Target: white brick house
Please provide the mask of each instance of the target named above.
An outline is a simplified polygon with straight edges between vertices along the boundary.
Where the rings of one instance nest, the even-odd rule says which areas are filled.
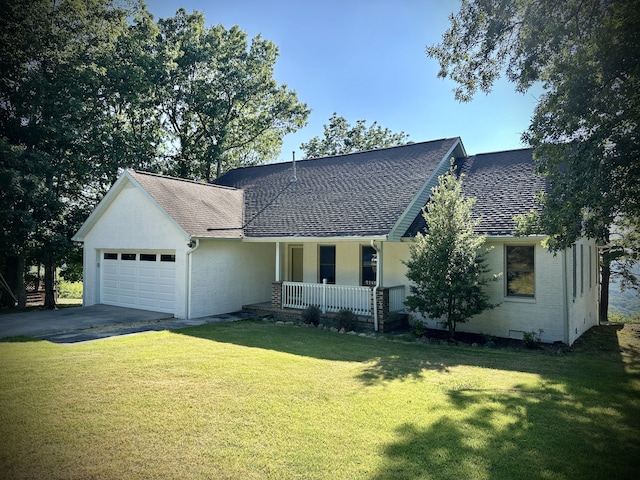
[[[492,247],[488,260],[493,273],[501,273],[501,280],[487,286],[492,302],[501,305],[458,326],[458,330],[522,339],[522,333],[543,330],[542,339],[548,342],[559,341],[569,344],[598,321],[598,257],[595,242],[586,239],[554,256],[540,246],[541,237],[515,238],[513,216],[536,208],[534,194],[546,188],[545,180],[535,175],[530,149],[467,156],[459,137],[333,157],[275,164],[234,169],[210,185],[133,171],[124,172],[73,239],[84,242],[84,305],[102,303],[168,312],[181,319],[238,311],[245,305],[269,302],[280,308],[301,308],[316,303],[329,312],[345,307],[370,318],[376,329],[383,329],[392,312],[401,310],[409,288],[404,261],[408,259],[411,238],[425,227],[421,212],[439,175],[448,170],[452,158],[464,176],[464,194],[477,198],[473,213],[482,219],[478,228]],[[440,327],[438,320],[426,320],[431,327]]]

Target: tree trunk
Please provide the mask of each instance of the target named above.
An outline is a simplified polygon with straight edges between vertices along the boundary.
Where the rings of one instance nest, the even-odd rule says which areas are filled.
[[[11,291],[5,291],[7,290],[1,287],[2,295],[0,295],[0,306],[4,307],[15,308],[16,304],[17,282],[17,271],[19,262],[17,256],[10,256],[5,259],[3,276],[10,290]]]
[[[610,261],[607,254],[603,254],[601,268],[600,296],[599,315],[599,323],[608,322],[609,289],[610,277],[611,272],[610,269]]]
[[[16,284],[16,288],[15,292],[18,302],[18,309],[25,309],[27,296],[25,281],[25,260],[23,256],[18,257]]]
[[[47,254],[45,257],[44,266],[44,276],[45,296],[45,300],[44,307],[47,309],[56,309],[55,294],[55,269],[53,259],[51,254]]]

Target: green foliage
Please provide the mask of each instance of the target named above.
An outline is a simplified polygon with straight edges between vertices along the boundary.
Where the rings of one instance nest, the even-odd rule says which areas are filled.
[[[156,22],[141,1],[97,0],[90,1],[8,0],[2,3],[0,25],[0,190],[0,272],[11,273],[9,281],[17,292],[22,282],[13,265],[44,264],[48,307],[54,307],[53,291],[55,266],[68,265],[65,275],[76,279],[80,257],[70,239],[124,168],[134,168],[171,174],[187,178],[210,180],[229,167],[273,159],[280,148],[282,136],[304,126],[309,111],[285,85],[278,85],[273,76],[278,47],[258,36],[249,44],[246,34],[237,26],[227,30],[221,26],[205,28],[203,15],[179,10],[174,17]]]
[[[523,140],[533,146],[538,170],[549,179],[549,192],[538,197],[543,211],[540,215],[528,218],[522,228],[526,233],[536,229],[549,236],[547,247],[553,250],[561,250],[572,245],[581,235],[605,241],[617,216],[632,219],[637,226],[640,219],[640,145],[638,138],[640,115],[640,12],[634,0],[594,0],[558,2],[554,0],[506,2],[497,0],[464,0],[458,13],[451,17],[451,26],[444,35],[440,44],[427,48],[427,54],[440,62],[439,77],[449,77],[459,84],[454,93],[458,100],[469,101],[478,90],[488,93],[503,71],[519,92],[526,92],[532,85],[541,83],[545,92],[540,98],[529,128],[523,135]]]
[[[404,144],[408,137],[404,132],[394,133],[389,129],[381,127],[375,121],[367,129],[365,120],[358,120],[354,126],[350,125],[344,117],[338,115],[334,112],[329,120],[329,124],[324,126],[324,138],[315,137],[300,146],[304,153],[306,158],[314,158],[326,156],[337,155],[388,147]]]
[[[640,323],[640,311],[636,311],[635,313],[627,315],[618,311],[612,312],[614,313],[609,313],[608,321],[614,323]]]
[[[283,136],[305,125],[310,111],[286,85],[278,85],[273,76],[278,53],[276,45],[258,35],[248,42],[247,35],[237,25],[227,29],[220,25],[207,28],[202,13],[187,14],[184,9],[179,9],[175,16],[159,21],[160,33],[159,48],[168,55],[163,65],[165,72],[159,85],[160,108],[165,118],[164,124],[165,131],[164,146],[166,150],[164,171],[179,177],[211,181],[232,167],[263,162],[278,157]]]
[[[341,309],[336,315],[336,320],[340,328],[344,328],[346,331],[350,331],[355,330],[357,323],[357,315],[348,309]]]
[[[310,305],[304,310],[301,315],[304,322],[316,326],[319,324],[322,313],[320,309],[317,305]]]
[[[82,282],[75,282],[59,281],[57,288],[58,297],[64,299],[81,299],[83,294],[83,286]]]
[[[426,336],[427,330],[423,321],[415,318],[414,316],[411,316],[409,323],[411,328],[412,333],[417,337],[422,337]]]
[[[533,331],[529,332],[523,332],[523,342],[527,348],[531,349],[535,349],[540,346],[542,333],[544,333],[544,329],[539,329],[539,332],[537,334]]]
[[[453,166],[448,173],[439,177],[439,185],[433,189],[429,202],[423,212],[427,227],[427,234],[418,234],[410,249],[411,255],[410,259],[406,264],[408,268],[407,276],[412,283],[406,305],[411,310],[432,318],[443,318],[447,323],[451,338],[455,333],[456,325],[489,308],[493,307],[483,289],[487,282],[485,275],[488,271],[485,264],[484,237],[474,234],[474,226],[478,223],[472,219],[472,206],[475,200],[462,197],[462,180],[457,178]]]

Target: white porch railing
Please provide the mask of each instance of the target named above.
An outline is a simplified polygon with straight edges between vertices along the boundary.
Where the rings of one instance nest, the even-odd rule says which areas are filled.
[[[361,286],[335,285],[324,283],[317,284],[294,282],[282,282],[282,307],[287,308],[304,309],[312,305],[318,306],[323,312],[337,312],[342,309],[349,309],[358,315],[371,316],[371,301],[372,291],[371,287]]]
[[[405,310],[405,303],[404,305],[405,297],[405,288],[404,284],[399,286],[389,287],[389,312],[397,312]]]

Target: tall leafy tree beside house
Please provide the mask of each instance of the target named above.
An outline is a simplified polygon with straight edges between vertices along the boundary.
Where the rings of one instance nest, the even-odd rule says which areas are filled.
[[[427,227],[425,234],[418,233],[410,249],[410,259],[406,262],[408,279],[412,282],[406,304],[408,308],[430,318],[445,320],[451,339],[455,334],[456,326],[467,321],[473,316],[493,307],[484,291],[484,287],[488,281],[485,259],[484,238],[473,231],[478,222],[472,218],[472,209],[475,199],[462,197],[462,179],[458,178],[453,168],[446,174],[439,177],[439,185],[433,189],[430,199],[423,212]]]
[[[16,284],[18,291],[25,262],[32,260],[45,266],[46,307],[54,307],[54,267],[61,263],[72,247],[69,238],[96,198],[95,189],[115,176],[123,150],[113,138],[125,131],[114,124],[116,98],[123,98],[132,86],[121,80],[119,84],[106,72],[109,66],[121,64],[119,39],[131,33],[130,14],[144,14],[144,8],[139,5],[124,9],[117,1],[99,0],[89,2],[33,0],[3,2],[0,18],[0,133],[3,152],[0,174],[4,179],[0,223],[3,227],[2,256],[7,266],[18,264]]]
[[[278,53],[276,45],[260,36],[248,41],[247,34],[237,26],[227,29],[221,25],[205,28],[203,14],[196,12],[188,14],[181,8],[175,16],[159,20],[160,34],[157,48],[169,54],[166,75],[160,85],[160,109],[166,134],[165,140],[164,171],[179,177],[210,181],[216,178],[230,168],[257,163],[277,158],[284,136],[306,125],[309,110],[286,85],[277,83],[273,76]]]
[[[427,54],[440,62],[439,76],[456,81],[455,98],[461,101],[470,101],[478,90],[488,94],[496,80],[504,74],[522,94],[538,83],[544,88],[530,125],[522,138],[533,147],[538,170],[549,179],[549,192],[540,195],[541,213],[520,219],[522,233],[545,232],[547,248],[555,251],[567,248],[583,235],[607,243],[613,225],[622,218],[638,226],[640,217],[640,55],[640,10],[635,0],[572,0],[561,2],[550,0],[463,0],[459,11],[450,17],[451,25],[443,36],[441,43],[427,48]],[[628,252],[640,252],[640,243],[629,247]],[[610,256],[605,255],[602,263],[607,269]]]
[[[305,158],[316,158],[326,156],[339,155],[400,145],[405,143],[409,136],[403,132],[395,133],[389,129],[381,127],[376,121],[367,128],[365,120],[358,120],[355,125],[351,125],[345,118],[334,112],[329,120],[329,124],[324,125],[324,137],[315,136],[306,143],[301,144],[300,149],[304,152]]]
[[[248,46],[246,35],[238,27],[205,29],[202,15],[179,12],[172,18],[156,22],[140,1],[96,0],[85,2],[70,0],[5,0],[0,7],[0,181],[2,192],[0,203],[0,271],[7,275],[12,288],[24,300],[22,273],[31,261],[45,266],[46,307],[54,308],[54,267],[77,260],[78,249],[69,240],[123,168],[132,167],[206,181],[224,169],[242,162],[264,160],[278,150],[283,135],[303,125],[309,111],[285,85],[277,85],[272,75],[277,49],[274,44],[258,37]],[[13,299],[3,295],[2,300],[12,305]]]

